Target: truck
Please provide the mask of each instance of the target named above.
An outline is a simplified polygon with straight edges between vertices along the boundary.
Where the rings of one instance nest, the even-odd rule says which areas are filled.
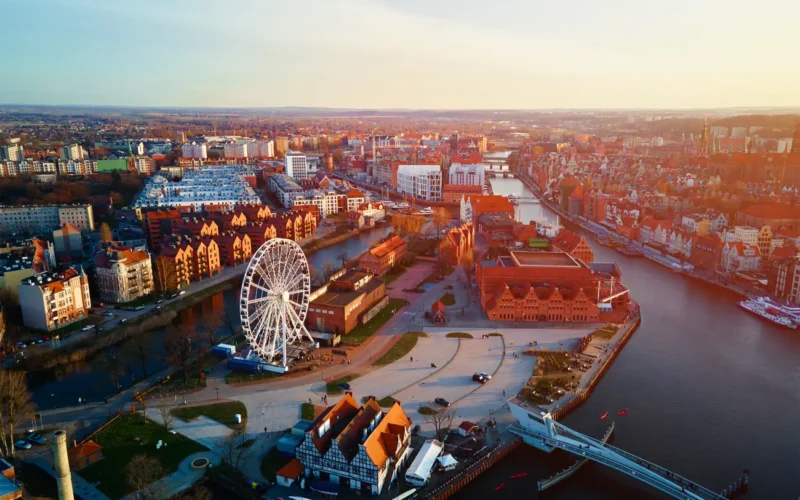
[[[226,344],[220,344],[215,346],[211,350],[212,354],[221,358],[225,358],[236,355],[235,354],[236,349],[234,345]]]
[[[236,371],[240,371],[248,373],[256,373],[260,372],[260,362],[256,361],[248,360],[243,358],[237,357],[233,357],[228,359],[227,364],[227,369]]]

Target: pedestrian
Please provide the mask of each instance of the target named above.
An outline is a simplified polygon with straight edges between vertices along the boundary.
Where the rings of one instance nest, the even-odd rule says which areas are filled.
[[[410,357],[410,362],[413,362],[413,356]]]
[[[506,391],[507,390],[503,389],[503,397],[507,396],[506,395]]]
[[[265,425],[264,430],[265,434],[267,434],[267,428]]]
[[[262,417],[264,416],[265,412],[265,411],[262,407],[261,411]]]
[[[309,396],[309,404],[312,404],[312,400]]]

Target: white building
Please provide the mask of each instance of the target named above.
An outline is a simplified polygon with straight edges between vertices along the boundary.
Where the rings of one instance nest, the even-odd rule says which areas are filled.
[[[275,155],[274,141],[270,140],[263,141],[252,140],[247,142],[246,140],[248,157],[251,158],[273,158]]]
[[[152,175],[155,171],[155,164],[151,157],[145,156],[139,156],[135,158],[135,163],[136,171],[142,174],[148,175]]]
[[[427,484],[436,461],[443,449],[442,443],[437,440],[431,439],[425,442],[415,458],[407,470],[405,476],[407,482],[417,487],[421,487]]]
[[[92,205],[65,205],[31,206],[0,207],[0,234],[31,234],[45,232],[49,233],[66,223],[76,227],[80,231],[94,231],[94,225]]]
[[[761,258],[761,254],[757,245],[740,242],[727,242],[723,247],[721,261],[721,270],[724,272],[730,272],[755,271],[759,269]]]
[[[146,296],[153,292],[154,288],[151,259],[149,254],[143,250],[138,250],[110,248],[95,255],[95,262],[96,284],[100,300],[115,303],[125,303]]]
[[[181,149],[182,153],[182,157],[186,158],[201,159],[208,159],[207,151],[207,147],[205,143],[199,144],[193,142],[190,144],[186,144],[182,145]]]
[[[285,167],[286,175],[293,178],[293,179],[300,180],[308,179],[308,173],[306,157],[304,154],[294,151],[288,151],[285,156]]]
[[[205,166],[185,170],[181,179],[177,181],[171,181],[159,174],[151,177],[133,203],[133,207],[191,207],[198,212],[210,206],[215,208],[226,207],[231,209],[238,204],[260,203],[260,199],[246,178],[255,176],[254,170],[249,167],[230,165],[226,166]]]
[[[759,237],[759,230],[753,227],[747,226],[736,226],[726,234],[726,241],[738,242],[742,242],[753,245],[757,245]]]
[[[303,192],[303,188],[292,178],[284,174],[276,174],[269,176],[268,181],[267,190],[275,194],[284,208],[289,208],[293,206],[293,202],[294,196]]]
[[[67,161],[71,160],[76,161],[83,160],[86,156],[86,151],[80,144],[74,143],[75,144],[66,145],[61,148],[59,152],[60,159]]]
[[[230,159],[248,158],[248,143],[244,142],[242,143],[225,143],[223,146],[224,157]]]
[[[330,190],[312,189],[293,194],[289,197],[291,204],[288,208],[294,206],[304,206],[313,205],[317,206],[323,219],[329,215],[334,215],[339,213],[339,199],[344,196],[339,194],[334,191]]]
[[[442,175],[439,165],[400,165],[397,171],[397,188],[399,192],[427,201],[440,201],[442,197]]]
[[[88,316],[88,311],[91,307],[91,302],[88,279],[82,268],[78,269],[72,267],[61,273],[44,273],[35,275],[23,280],[18,287],[18,292],[25,326],[36,330],[49,331],[79,320]]]
[[[19,141],[19,139],[12,139],[12,143],[9,145],[0,147],[0,160],[3,160],[16,162],[21,161],[24,157],[24,149],[22,145]]]
[[[450,166],[449,173],[449,184],[462,185],[471,185],[484,186],[484,171],[487,165],[481,164],[464,164],[454,163]]]

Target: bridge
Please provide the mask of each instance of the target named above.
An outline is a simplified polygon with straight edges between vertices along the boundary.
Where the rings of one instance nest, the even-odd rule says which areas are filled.
[[[590,460],[587,458],[580,459],[572,465],[547,479],[540,480],[537,485],[539,491],[542,491],[555,485],[574,474],[578,470]],[[614,430],[615,423],[613,421],[610,427],[609,427],[601,441],[605,444],[607,442]]]
[[[737,489],[746,487],[748,479],[746,474],[739,480],[721,494],[710,490],[662,467],[592,437],[582,434],[554,421],[547,414],[540,417],[543,424],[541,433],[518,425],[513,425],[509,428],[510,432],[520,437],[527,443],[541,449],[550,450],[556,448],[561,449],[582,458],[588,459],[614,469],[642,482],[674,498],[689,500],[725,500]],[[532,416],[530,420],[540,420]]]

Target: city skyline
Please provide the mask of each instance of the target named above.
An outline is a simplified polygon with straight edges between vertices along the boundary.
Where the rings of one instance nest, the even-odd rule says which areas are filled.
[[[135,10],[101,1],[12,0],[4,10],[14,22],[5,33],[15,43],[10,62],[24,78],[5,79],[0,85],[4,104],[160,107],[315,107],[375,109],[702,109],[740,107],[799,107],[800,69],[783,53],[800,40],[791,23],[800,16],[800,4],[779,0],[765,3],[760,10],[739,11],[718,0],[699,5],[682,0],[665,6],[618,0],[600,8],[583,0],[556,5],[514,1],[497,4],[444,1],[429,5],[416,0],[399,4],[383,1],[350,0],[334,4],[312,1],[281,3],[242,2],[233,10],[217,2],[139,2]]]

